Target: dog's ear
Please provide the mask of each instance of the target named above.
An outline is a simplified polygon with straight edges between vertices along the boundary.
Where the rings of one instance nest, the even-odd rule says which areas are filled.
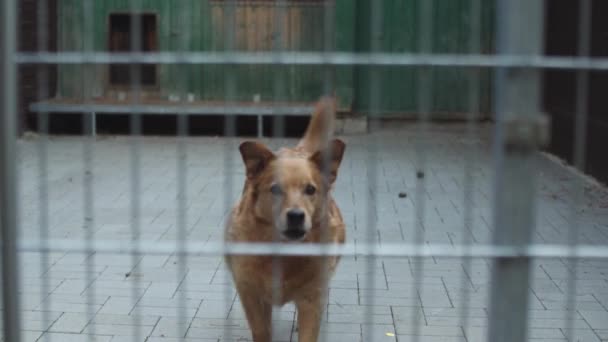
[[[345,143],[339,139],[335,139],[330,142],[329,147],[323,150],[315,152],[310,158],[310,159],[319,169],[330,185],[333,184],[337,178],[337,174],[345,149]]]
[[[261,143],[251,141],[247,141],[240,144],[239,148],[246,170],[247,178],[250,179],[254,178],[261,173],[268,164],[271,161],[276,157],[266,146]]]

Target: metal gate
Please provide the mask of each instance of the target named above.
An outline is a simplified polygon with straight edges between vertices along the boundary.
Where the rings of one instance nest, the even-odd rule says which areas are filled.
[[[384,14],[381,0],[370,2],[370,53],[334,52],[330,36],[335,14],[332,2],[323,2],[323,52],[290,52],[278,41],[265,53],[236,51],[237,1],[221,1],[226,52],[186,51],[189,31],[179,36],[175,52],[140,52],[145,0],[130,0],[131,52],[108,53],[94,50],[90,40],[84,39],[82,51],[48,51],[46,37],[47,1],[38,2],[39,40],[37,53],[17,52],[17,0],[2,1],[1,92],[2,105],[1,190],[3,324],[5,341],[86,339],[110,341],[239,340],[247,336],[238,317],[228,314],[212,322],[203,314],[239,306],[224,270],[217,267],[212,276],[225,279],[211,300],[202,293],[195,308],[190,306],[194,281],[188,270],[205,267],[205,259],[189,264],[198,257],[232,254],[263,255],[340,255],[366,267],[358,272],[354,289],[344,280],[337,293],[358,292],[358,303],[332,303],[321,333],[321,340],[402,341],[460,340],[517,341],[539,338],[593,341],[608,337],[607,300],[594,297],[598,313],[588,316],[576,310],[579,260],[597,260],[597,286],[604,297],[608,283],[605,274],[608,246],[591,239],[579,245],[579,227],[586,224],[582,210],[588,183],[578,176],[571,178],[563,211],[568,223],[567,237],[562,236],[559,243],[539,243],[537,237],[539,147],[547,141],[548,122],[539,110],[540,74],[543,69],[568,69],[577,71],[577,94],[575,166],[584,166],[587,71],[608,69],[608,60],[588,57],[591,0],[580,0],[579,58],[543,56],[543,0],[496,0],[496,54],[486,56],[480,52],[481,0],[471,0],[471,31],[467,54],[436,54],[431,43],[434,25],[431,19],[435,0],[421,1],[416,9],[420,32],[418,53],[389,53],[380,50]],[[262,65],[269,69],[290,66],[309,66],[322,73],[323,85],[318,94],[333,92],[336,68],[355,65],[369,67],[369,134],[352,144],[362,157],[346,161],[352,168],[364,170],[350,186],[360,186],[355,211],[365,211],[364,222],[347,221],[347,233],[357,237],[342,246],[267,244],[231,244],[200,237],[189,221],[191,210],[203,210],[206,216],[226,216],[238,194],[235,181],[242,166],[236,162],[235,115],[271,114],[277,133],[284,129],[287,107],[249,108],[233,101],[237,88],[236,67]],[[73,112],[83,114],[85,132],[93,132],[95,112],[129,113],[131,135],[128,140],[128,179],[118,183],[115,212],[124,212],[128,220],[113,230],[98,222],[112,222],[111,218],[96,217],[95,202],[105,200],[94,183],[106,184],[107,166],[96,162],[113,154],[99,147],[100,141],[94,134],[84,135],[80,152],[68,143],[54,145],[48,134],[49,108],[38,107],[39,137],[27,147],[16,137],[17,93],[16,73],[19,65],[39,65],[39,100],[48,100],[48,65],[79,66],[80,72],[93,75],[96,68],[108,65],[130,65],[129,91],[121,104],[103,104],[93,98],[93,91],[84,91],[84,102],[74,105]],[[467,67],[470,110],[459,138],[470,142],[483,132],[478,123],[480,70],[494,70],[494,123],[491,127],[493,181],[481,184],[487,198],[474,200],[482,176],[476,164],[480,147],[465,149],[463,155],[432,157],[430,146],[434,125],[430,120],[432,79],[430,68]],[[399,131],[390,137],[413,143],[407,171],[413,181],[409,193],[399,194],[411,201],[413,217],[404,218],[413,231],[399,242],[391,242],[390,233],[379,242],[378,235],[391,220],[400,220],[401,209],[390,212],[380,206],[386,194],[374,190],[388,186],[390,195],[396,185],[380,177],[399,174],[400,170],[377,167],[404,149],[383,150],[383,127],[378,115],[383,84],[378,79],[379,68],[416,67],[419,85],[418,120],[414,129]],[[74,223],[80,228],[58,239],[53,215],[61,212],[49,198],[51,183],[49,165],[60,149],[70,151],[59,163],[79,160],[82,215]],[[531,276],[536,260],[564,261],[564,310],[547,314],[547,324],[557,324],[562,336],[551,335],[552,328],[530,332]],[[457,219],[443,218],[451,228],[445,236],[462,238],[444,243],[429,243],[429,211],[439,209],[428,197],[430,189],[439,186],[432,162],[449,164],[455,160],[463,166],[455,177],[462,181],[463,196],[453,206],[462,209]],[[226,116],[221,175],[199,174],[193,166],[187,116],[211,114]],[[450,282],[463,282],[458,298],[448,298],[450,310],[440,320],[459,321],[455,330],[429,325],[428,289],[425,275],[438,271],[428,263],[437,259],[456,260],[462,271]],[[142,114],[176,112],[178,129],[175,142],[169,145],[176,164],[167,167],[165,158],[151,163],[145,156],[148,139],[142,136]],[[224,65],[224,101],[210,112],[188,103],[188,86],[193,77],[184,66]],[[163,291],[142,273],[141,262],[152,256],[162,256],[178,283],[170,299],[156,301],[157,320],[148,324],[149,314],[140,316],[142,292]],[[171,65],[178,95],[172,108],[144,102],[141,80],[142,65]],[[487,332],[477,337],[466,329],[476,319],[470,284],[474,285],[474,267],[477,259],[491,260],[491,279],[488,290]],[[220,177],[222,198],[205,208],[197,207],[190,183],[197,177]],[[377,273],[387,274],[386,267],[405,267],[412,273],[400,287],[393,287],[391,293],[412,291],[412,296],[384,297],[377,290]],[[155,226],[141,220],[155,200],[175,207],[175,215],[160,216],[160,220],[175,219],[163,240],[153,238]],[[58,257],[83,255],[76,267],[85,270],[77,282],[65,275],[60,282],[52,274]],[[491,242],[474,241],[475,211],[489,201]],[[95,261],[113,255],[118,267],[129,261],[133,264],[120,280],[102,277]],[[165,181],[168,167],[175,171],[175,177],[168,180],[163,197],[145,198],[148,185],[141,179],[158,172]],[[20,257],[38,255],[39,281],[19,284],[30,270],[20,264]],[[18,186],[36,194],[37,211],[18,213],[21,197]],[[91,20],[97,1],[83,0],[84,36],[91,36],[95,28]],[[63,287],[71,297],[74,283],[87,285],[79,292],[81,302],[55,302]],[[35,286],[43,296],[33,311],[23,304],[24,293]],[[277,72],[273,85],[274,98],[284,99],[285,79]],[[275,22],[286,20],[288,0],[276,0]],[[108,296],[95,285],[100,281],[117,281],[109,287],[123,295]],[[35,174],[27,176],[17,170],[20,162],[35,163]],[[182,27],[191,27],[192,16],[186,12],[174,14],[182,18]],[[343,323],[332,324],[332,310],[342,310]],[[73,332],[57,323],[75,324],[83,318],[84,325]],[[407,317],[408,324],[395,325],[398,316]],[[161,322],[174,333],[157,332]],[[292,341],[293,326],[287,335],[276,339]],[[82,90],[94,86],[84,76]],[[351,319],[359,332],[348,331]],[[17,223],[36,222],[32,228]],[[581,337],[579,329],[592,334]],[[440,286],[448,288],[442,275]],[[277,146],[284,140],[271,140]]]

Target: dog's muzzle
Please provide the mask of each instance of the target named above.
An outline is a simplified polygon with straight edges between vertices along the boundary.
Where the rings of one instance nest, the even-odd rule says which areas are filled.
[[[306,234],[305,225],[305,212],[300,209],[291,209],[286,213],[287,221],[287,229],[282,234],[289,239],[295,240],[300,239]]]

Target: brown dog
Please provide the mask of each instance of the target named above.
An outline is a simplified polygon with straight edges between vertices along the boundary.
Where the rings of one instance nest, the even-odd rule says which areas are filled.
[[[341,140],[331,139],[335,117],[335,101],[323,98],[317,105],[304,136],[295,148],[283,148],[275,154],[261,143],[245,142],[240,145],[240,150],[246,169],[246,178],[242,198],[233,210],[226,227],[226,240],[232,242],[268,242],[279,241],[289,243],[344,243],[345,231],[342,216],[330,193],[346,146]],[[282,305],[288,302],[296,302],[299,342],[317,342],[321,320],[325,305],[328,282],[338,263],[339,257],[299,256],[281,257],[233,255],[225,258],[231,271],[255,342],[269,342],[271,338],[271,325],[272,305]],[[273,269],[278,280],[273,284]]]

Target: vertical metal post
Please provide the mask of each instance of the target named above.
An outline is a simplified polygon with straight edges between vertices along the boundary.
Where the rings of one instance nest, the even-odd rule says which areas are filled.
[[[40,281],[40,294],[47,294],[51,292],[50,287],[50,281],[52,274],[49,259],[48,245],[49,235],[49,217],[50,213],[49,192],[49,165],[48,158],[49,112],[39,112],[37,116],[37,129],[40,136],[37,141],[38,159],[38,166],[39,196],[38,200],[39,210],[39,231],[42,250],[40,252],[40,268],[46,272]],[[37,50],[41,53],[49,51],[49,24],[48,20],[49,16],[49,7],[47,1],[39,1],[37,11],[37,28],[36,32],[37,46]],[[49,65],[40,65],[37,69],[37,97],[39,101],[44,101],[48,99],[49,95]],[[50,313],[52,312],[52,300],[44,300],[40,306],[42,326],[47,327],[51,325]],[[51,342],[52,338],[50,334],[44,334],[45,342]]]
[[[16,102],[17,95],[16,66],[13,59],[16,48],[17,29],[15,20],[16,14],[16,2],[12,0],[4,0],[1,5],[0,60],[0,77],[1,81],[0,92],[0,101],[2,108],[0,116],[0,217],[2,260],[2,284],[4,341],[20,342],[20,324],[17,259],[16,242],[17,238],[16,219],[16,160],[15,156],[16,124],[17,109]]]
[[[540,91],[539,70],[533,69],[511,68],[513,69],[498,69],[496,73],[495,93],[496,131],[494,151],[496,160],[495,169],[494,200],[494,244],[499,245],[510,245],[521,246],[529,244],[534,223],[535,178],[534,161],[537,144],[541,137],[539,105]],[[497,258],[493,264],[489,332],[488,341],[499,342],[525,341],[527,333],[527,318],[530,263],[528,258]],[[543,0],[499,0],[497,8],[497,49],[499,54],[512,55],[539,55],[543,46]]]
[[[129,126],[131,142],[130,143],[130,218],[129,217],[131,238],[134,250],[131,254],[132,272],[136,272],[141,267],[142,255],[140,251],[141,225],[142,221],[141,216],[141,152],[142,118],[140,114],[131,113]],[[142,7],[141,0],[130,0],[130,32],[131,52],[139,52],[143,51],[141,39],[142,35]],[[133,341],[139,341],[143,340],[141,310],[137,303],[142,300],[140,292],[140,278],[135,276],[132,280],[131,297],[133,308],[130,314],[133,316]],[[130,91],[129,97],[131,105],[135,106],[141,103],[141,65],[133,62],[129,65]],[[93,122],[96,123],[95,113],[93,113]],[[96,135],[96,130],[94,130],[92,135]]]
[[[428,144],[424,139],[429,134],[430,116],[432,109],[432,69],[419,65],[417,72],[418,95],[417,100],[417,131],[418,137],[415,142],[415,149],[416,177],[414,207],[415,207],[414,242],[417,248],[422,248],[425,242],[425,222],[427,206],[425,193],[427,181],[425,177],[428,162],[427,155]],[[422,280],[424,276],[424,267],[425,259],[420,257],[409,259],[412,264],[412,275],[414,279],[411,311],[412,341],[416,342],[420,341],[420,333],[421,310],[423,291]],[[418,11],[419,21],[418,28],[419,32],[418,53],[433,53],[433,16],[434,0],[426,0],[421,3]]]
[[[187,326],[189,321],[187,317],[186,298],[188,279],[187,255],[183,253],[188,235],[187,227],[188,225],[187,206],[188,200],[187,182],[188,176],[188,153],[187,140],[189,133],[189,118],[185,112],[178,112],[177,121],[177,162],[176,166],[177,182],[176,231],[177,235],[176,248],[179,253],[177,256],[178,264],[176,277],[178,281],[182,279],[177,296],[178,306],[176,310],[178,321],[176,329],[179,335],[185,338],[187,333],[179,331],[180,327]],[[190,49],[192,13],[186,2],[179,2],[178,13],[180,13],[180,34],[178,42],[178,53],[184,54]],[[176,65],[176,70],[179,80],[176,84],[177,92],[181,101],[185,101],[188,91],[189,80],[188,65],[180,63]]]
[[[287,0],[277,0],[272,4],[274,5],[273,20],[273,37],[272,52],[278,54],[285,50],[284,40],[288,32],[284,32],[287,14],[286,10]],[[271,285],[272,291],[272,303],[278,302],[282,284],[283,272],[281,265],[282,259],[276,248],[272,248],[271,252],[272,258],[272,271],[271,269],[272,281]],[[277,64],[273,69],[273,102],[278,103],[285,100],[286,75],[285,71],[288,66]],[[285,124],[284,113],[278,112],[275,107],[272,111],[272,138],[285,138]],[[270,331],[271,338],[276,335],[277,326],[272,318],[272,312]],[[273,236],[273,242],[280,243],[280,238],[276,230]],[[275,220],[272,224],[276,226],[278,215],[273,215]],[[275,198],[273,206],[278,207],[278,198]],[[274,181],[278,181],[276,173]],[[276,54],[274,58],[278,59]]]
[[[96,119],[96,114],[97,113],[93,112],[91,114],[91,133],[92,137],[96,137],[96,130],[97,126]]]
[[[257,130],[258,132],[257,137],[259,138],[263,138],[263,117],[262,115],[258,115],[257,118]]]
[[[371,323],[375,312],[375,297],[373,292],[376,273],[376,248],[378,223],[377,198],[380,141],[377,132],[379,128],[381,82],[378,67],[369,66],[369,114],[368,121],[370,133],[366,149],[367,194],[366,199],[366,231],[365,238],[371,249],[371,255],[366,258],[366,291],[370,291],[366,296],[364,313],[366,322]],[[379,0],[369,4],[370,35],[369,48],[372,53],[379,53],[382,47],[381,43],[383,12],[382,4]],[[374,338],[371,324],[367,328],[362,330],[362,341],[372,341]]]
[[[462,235],[461,242],[464,247],[469,249],[473,241],[473,223],[474,205],[476,202],[474,199],[474,190],[475,180],[473,174],[475,166],[475,157],[476,149],[470,149],[464,153],[463,196],[463,204],[464,208],[463,217]],[[465,135],[468,141],[475,139],[477,130],[477,121],[479,117],[480,105],[480,73],[478,68],[473,68],[468,71],[468,91],[469,93]],[[468,276],[471,272],[472,258],[468,257],[462,259],[462,267],[464,272],[461,278],[460,305],[460,323],[466,334],[468,330],[469,323],[470,295],[470,286]],[[469,53],[474,54],[480,53],[481,49],[481,40],[482,0],[470,0],[470,9]]]
[[[234,152],[237,150],[234,138],[236,135],[236,115],[231,115],[234,113],[228,113],[224,122],[224,135],[229,140],[224,144],[223,159],[224,176],[223,181],[224,205],[224,215],[230,215],[233,206],[234,184],[234,175],[233,171],[235,167]],[[234,56],[235,50],[236,8],[236,0],[228,0],[224,9],[224,33],[225,31],[224,51],[229,52]],[[234,64],[227,64],[223,66],[225,72],[224,95],[224,106],[229,107],[234,103],[236,91],[236,76]],[[234,292],[231,287],[225,286],[223,287],[224,306],[226,315],[221,340],[228,340],[233,337],[232,326],[232,316],[228,315],[235,298]],[[231,280],[229,272],[225,272],[224,284],[230,284]],[[225,239],[223,243],[227,243]]]
[[[96,278],[96,253],[93,245],[94,243],[96,225],[95,218],[94,169],[95,137],[91,131],[85,138],[82,150],[83,156],[82,172],[83,204],[83,227],[85,231],[84,236],[86,245],[87,257],[85,265],[86,272],[85,277],[85,282],[91,286],[87,289],[86,306],[86,316],[88,320],[93,319],[95,312],[94,304],[96,296],[96,286],[94,282]],[[94,32],[95,22],[94,18],[95,8],[94,0],[82,0],[82,21],[84,38],[82,44],[82,51],[83,55],[94,51]],[[83,101],[86,105],[91,99],[91,86],[96,78],[94,71],[94,64],[80,63],[81,67],[84,72],[81,77],[83,93]],[[83,124],[83,132],[94,127],[92,121],[94,120],[93,116],[83,113],[84,117]],[[92,342],[96,333],[96,325],[92,324],[88,326],[88,340]]]
[[[334,32],[335,28],[335,1],[325,1],[322,6],[323,12],[323,47],[324,57],[335,50]],[[323,297],[322,302],[324,306],[324,313],[321,319],[321,323],[318,341],[323,342],[330,341],[328,334],[328,330],[325,326],[326,322],[325,315],[329,298],[329,283],[331,279],[330,272],[330,259],[325,255],[320,259],[322,260],[321,277],[321,284],[328,284],[328,287],[323,289]],[[329,65],[324,65],[322,70],[323,74],[323,95],[327,96],[334,92],[335,86],[335,66]],[[328,247],[330,239],[329,232],[329,217],[326,210],[322,215],[320,241]],[[330,153],[325,153],[323,158],[321,170],[325,177],[328,178],[329,174]],[[335,94],[335,109],[337,112],[339,101],[338,94]],[[326,197],[322,205],[324,208],[329,208]],[[326,252],[326,248],[321,252]]]
[[[573,161],[576,168],[582,172],[585,170],[587,141],[589,77],[589,70],[578,70],[576,74],[576,87],[574,139]],[[577,297],[576,299],[579,260],[575,258],[570,258],[568,264],[570,271],[567,282],[567,300],[565,317],[566,321],[565,334],[568,341],[573,341],[575,332],[574,327],[574,322],[577,306]],[[568,245],[576,250],[579,242],[579,214],[585,203],[585,181],[581,179],[574,179],[572,191],[573,195],[568,226]],[[578,56],[581,58],[590,57],[591,47],[592,7],[592,0],[582,0],[579,7],[578,26]]]

